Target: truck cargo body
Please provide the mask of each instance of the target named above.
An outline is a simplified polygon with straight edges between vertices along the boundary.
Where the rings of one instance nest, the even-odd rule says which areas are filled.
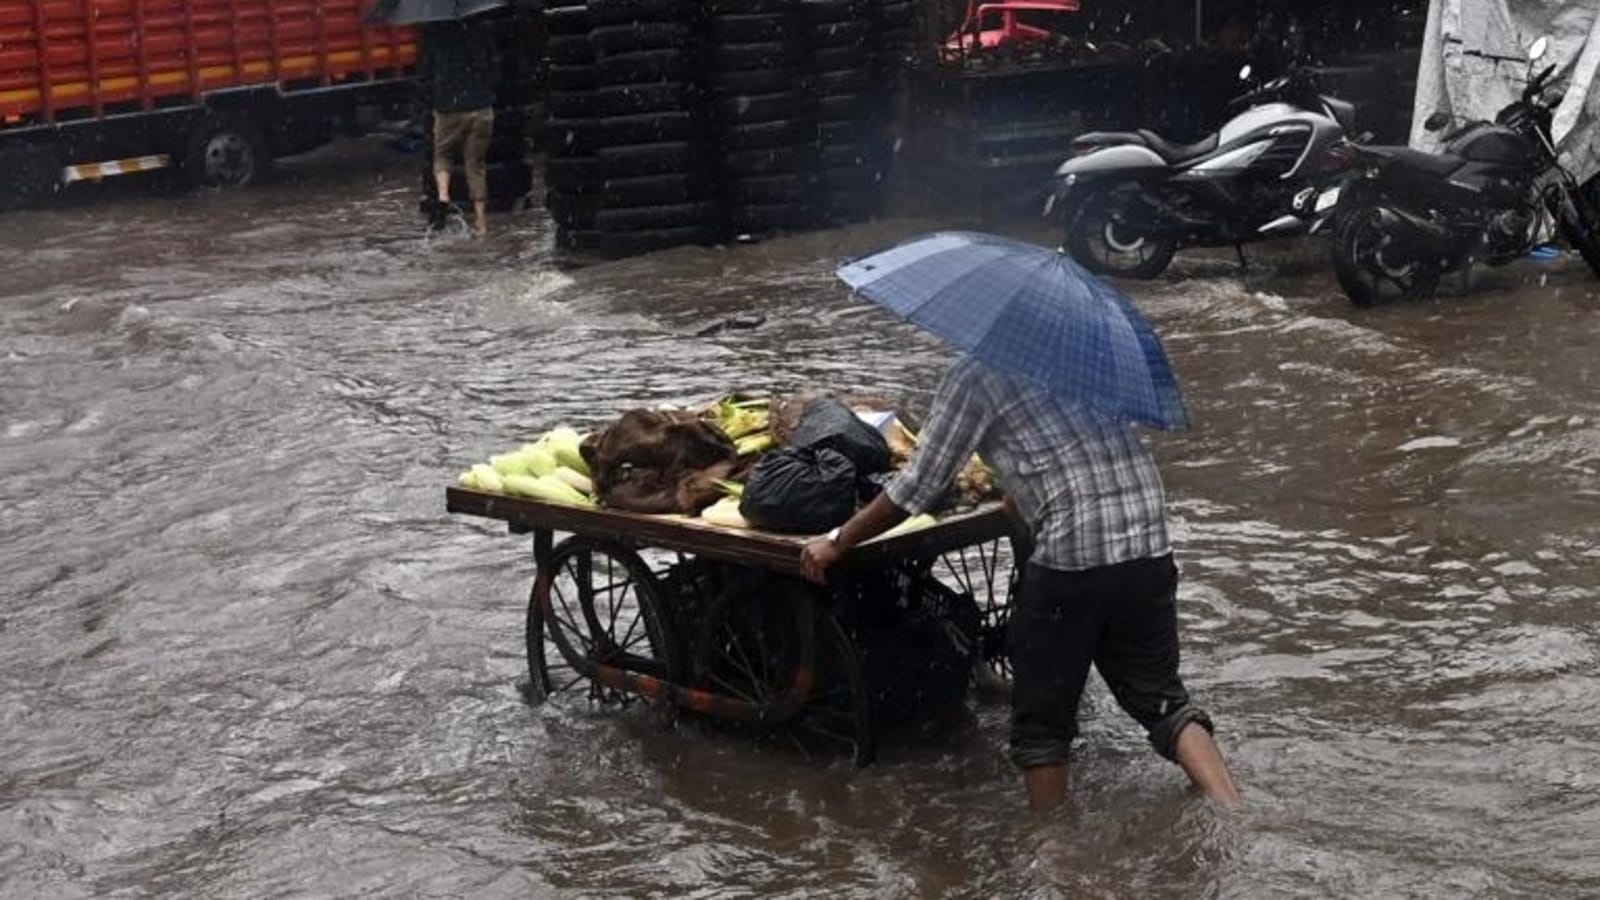
[[[417,48],[412,30],[368,26],[364,20],[367,0],[0,0],[0,207],[21,203],[75,180],[169,166],[179,167],[196,183],[230,186],[251,181],[268,159],[307,151],[355,125],[358,115],[401,112],[410,101]]]

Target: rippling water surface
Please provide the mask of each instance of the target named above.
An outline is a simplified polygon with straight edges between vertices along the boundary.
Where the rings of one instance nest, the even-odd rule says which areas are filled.
[[[1198,421],[1191,433],[1154,438],[1171,493],[1181,567],[1186,678],[1211,711],[1252,808],[1228,817],[1195,800],[1097,686],[1066,812],[1047,823],[1021,817],[1019,786],[1003,755],[1005,708],[983,701],[945,732],[894,741],[868,771],[805,762],[730,736],[578,704],[530,708],[520,696],[522,606],[531,570],[526,540],[443,512],[443,487],[459,468],[558,423],[592,424],[631,406],[697,400],[731,386],[873,390],[923,404],[946,357],[939,347],[853,302],[829,275],[836,262],[931,225],[900,221],[726,250],[688,250],[576,270],[554,266],[547,221],[524,212],[487,243],[418,238],[408,171],[389,164],[359,177],[310,165],[301,181],[235,196],[98,198],[0,218],[0,743],[0,897],[562,896],[1117,897],[1582,897],[1600,894],[1600,643],[1594,612],[1600,553],[1600,293],[1575,273],[1517,269],[1430,304],[1372,312],[1350,309],[1311,256],[1282,268],[1187,261],[1169,280],[1128,288],[1165,335]],[[707,324],[754,311],[760,328],[695,337]]]

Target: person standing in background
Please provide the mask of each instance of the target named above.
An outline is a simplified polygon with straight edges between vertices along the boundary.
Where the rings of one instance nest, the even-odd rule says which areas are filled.
[[[436,227],[443,224],[451,208],[451,171],[456,153],[460,153],[473,206],[475,230],[479,236],[487,236],[487,155],[493,132],[495,91],[500,66],[492,22],[480,16],[428,24],[423,33],[420,72],[431,88],[434,132],[433,172],[439,197],[430,222]]]

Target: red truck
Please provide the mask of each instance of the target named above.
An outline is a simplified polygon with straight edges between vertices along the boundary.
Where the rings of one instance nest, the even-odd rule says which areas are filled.
[[[365,20],[369,0],[0,0],[0,208],[26,204],[75,181],[176,166],[194,184],[233,188],[253,181],[270,159],[308,151],[372,117],[399,118],[413,101],[417,42],[412,30],[369,26]]]

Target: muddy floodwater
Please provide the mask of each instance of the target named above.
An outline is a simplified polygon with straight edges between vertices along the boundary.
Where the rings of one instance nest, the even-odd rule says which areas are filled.
[[[947,352],[853,300],[830,276],[837,262],[941,223],[902,220],[730,249],[691,249],[574,270],[553,265],[552,228],[537,210],[508,217],[488,242],[421,238],[410,169],[374,150],[364,164],[306,162],[282,184],[229,196],[95,191],[59,206],[0,219],[0,897],[1070,897],[1574,897],[1600,896],[1600,289],[1577,271],[1519,265],[1423,305],[1363,312],[1340,297],[1315,246],[1242,272],[1228,259],[1184,261],[1163,281],[1125,286],[1162,332],[1195,413],[1191,432],[1152,436],[1168,484],[1180,567],[1185,677],[1213,716],[1251,808],[1225,816],[1196,799],[1094,682],[1067,810],[1048,822],[1022,817],[1018,780],[1004,757],[1005,706],[985,700],[940,732],[888,742],[871,769],[807,761],[736,736],[576,702],[532,707],[523,699],[522,614],[532,566],[526,538],[444,512],[444,487],[461,468],[560,423],[591,425],[632,406],[699,400],[731,387],[874,391],[924,405]],[[759,328],[696,335],[732,315],[763,315]]]

